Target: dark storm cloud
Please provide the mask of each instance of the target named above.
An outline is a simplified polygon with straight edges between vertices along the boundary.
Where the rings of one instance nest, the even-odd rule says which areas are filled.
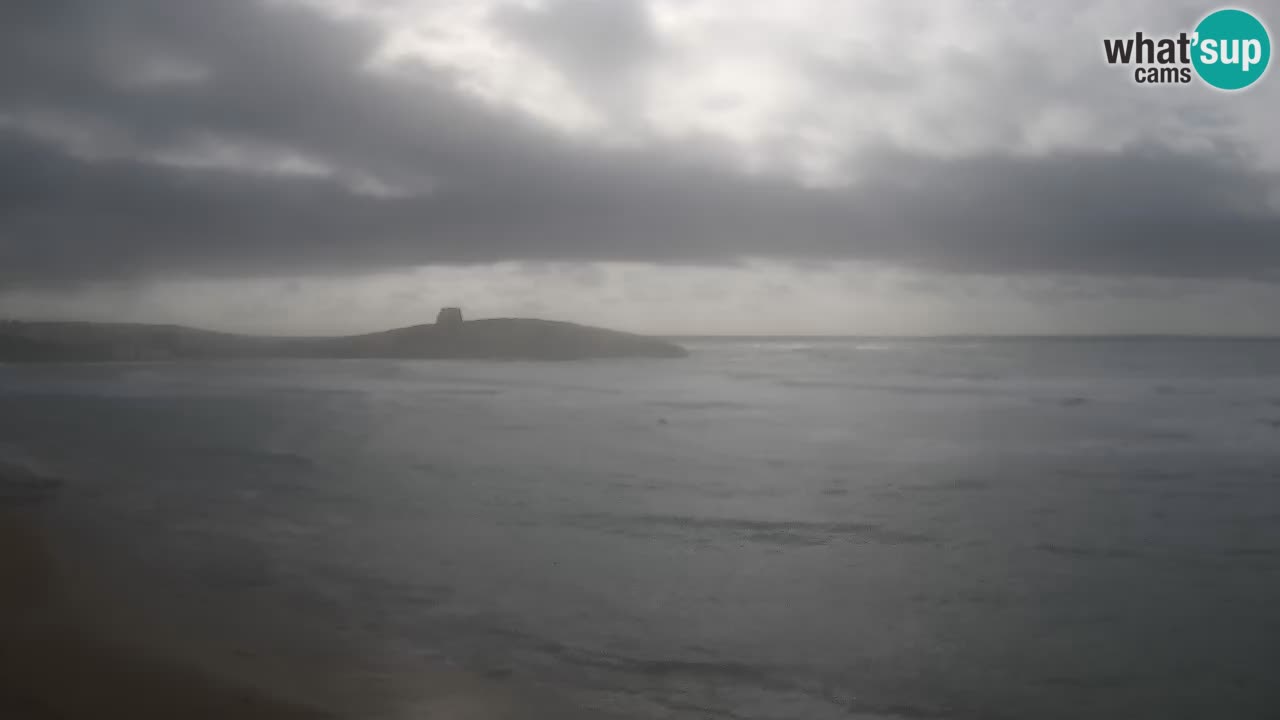
[[[459,92],[447,72],[419,66],[390,73],[364,69],[379,40],[375,29],[296,8],[240,1],[177,4],[159,0],[13,0],[0,7],[0,120],[0,211],[0,287],[44,286],[121,278],[360,272],[409,264],[530,260],[631,260],[725,264],[749,256],[812,260],[861,259],[949,271],[1271,277],[1280,266],[1277,177],[1253,169],[1238,155],[1187,155],[1154,145],[1117,153],[1076,153],[1034,158],[994,156],[944,160],[890,150],[858,161],[859,184],[845,189],[809,189],[785,180],[740,175],[712,156],[666,145],[621,151],[571,139]],[[279,172],[177,167],[153,161],[161,152],[199,139],[289,150],[339,170],[332,178]],[[547,17],[508,19],[553,47],[574,45],[600,18],[574,19],[570,6],[556,6]],[[582,45],[557,62],[633,62],[644,41],[624,51]],[[65,138],[39,125],[47,119],[99,130],[71,151]],[[145,69],[175,64],[200,71],[180,82],[138,82]],[[349,179],[357,175],[376,179],[398,193],[361,194]],[[563,37],[543,22],[586,23]]]

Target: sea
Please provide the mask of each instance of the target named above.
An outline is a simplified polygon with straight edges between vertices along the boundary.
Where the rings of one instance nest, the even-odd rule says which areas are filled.
[[[570,702],[590,717],[694,719],[1278,718],[1280,710],[1280,341],[1177,338],[966,338],[685,338],[689,358],[566,362],[311,360],[0,366],[0,455],[58,481],[50,522],[81,548],[67,575],[98,579],[126,614],[170,624],[165,637],[194,639],[253,672],[305,675],[308,668],[337,668],[373,718],[452,717],[422,705],[445,684],[433,668]],[[555,716],[532,702],[510,717]]]

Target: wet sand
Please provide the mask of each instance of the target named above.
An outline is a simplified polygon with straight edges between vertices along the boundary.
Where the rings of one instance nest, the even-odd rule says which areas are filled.
[[[600,713],[576,707],[543,688],[434,663],[410,673],[372,671],[338,652],[327,658],[265,657],[252,648],[219,648],[179,625],[128,607],[149,590],[98,565],[104,556],[68,546],[46,521],[61,482],[0,464],[0,718],[11,720],[192,719],[236,718],[244,720],[350,718],[389,720],[515,720],[521,718],[603,719]]]
[[[91,620],[81,617],[60,591],[52,553],[39,527],[41,519],[32,511],[0,509],[0,634],[0,716],[17,720],[93,718],[176,718],[315,719],[333,717],[329,714],[225,683],[205,673],[165,661],[109,641],[94,630]]]

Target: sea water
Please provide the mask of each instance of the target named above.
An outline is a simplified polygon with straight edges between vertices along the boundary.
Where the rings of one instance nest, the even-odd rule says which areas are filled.
[[[691,340],[689,359],[543,363],[446,361],[299,361],[0,367],[0,448],[55,469],[64,482],[58,502],[105,562],[133,568],[125,593],[141,608],[182,608],[186,623],[214,628],[249,657],[339,657],[357,673],[410,676],[431,663],[551,691],[610,716],[680,718],[1266,718],[1280,713],[1280,342],[1173,339],[862,339]],[[413,682],[396,696],[405,717],[413,717]]]

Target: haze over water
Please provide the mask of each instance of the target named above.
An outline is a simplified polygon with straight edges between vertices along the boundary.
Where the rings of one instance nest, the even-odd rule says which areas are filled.
[[[0,440],[7,455],[38,461],[67,479],[54,512],[77,542],[94,547],[137,610],[192,627],[259,660],[337,656],[349,673],[412,678],[429,665],[456,666],[513,684],[546,686],[579,704],[624,716],[680,718],[1071,718],[1270,717],[1280,706],[1274,675],[1280,656],[1280,342],[1194,339],[693,340],[689,359],[552,363],[330,361],[0,367]],[[397,698],[402,717],[414,717],[412,690]]]

